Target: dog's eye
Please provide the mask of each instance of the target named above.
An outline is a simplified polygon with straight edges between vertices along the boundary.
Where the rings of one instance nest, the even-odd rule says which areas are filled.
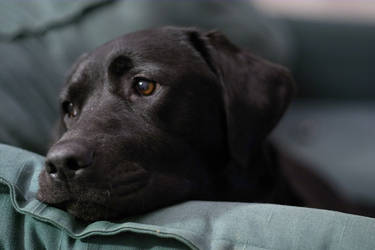
[[[146,96],[147,96],[151,95],[154,91],[156,87],[156,83],[148,80],[142,79],[137,79],[135,83],[135,87],[140,94]]]
[[[76,117],[78,112],[76,108],[72,102],[66,101],[62,104],[63,112],[67,115],[68,115],[69,118],[74,117]]]

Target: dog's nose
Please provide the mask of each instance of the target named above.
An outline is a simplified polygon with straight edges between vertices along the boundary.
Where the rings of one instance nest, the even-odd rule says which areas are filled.
[[[58,180],[64,180],[73,178],[79,171],[92,165],[94,158],[94,152],[82,145],[74,143],[67,143],[60,145],[56,145],[48,152],[46,160],[46,171],[53,179]]]

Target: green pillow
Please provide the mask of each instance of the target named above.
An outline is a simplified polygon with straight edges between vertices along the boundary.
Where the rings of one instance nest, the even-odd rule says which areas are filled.
[[[44,161],[44,157],[10,146],[0,144],[0,231],[0,249],[138,249],[142,248],[163,249],[347,249],[375,249],[375,220],[370,218],[323,210],[266,204],[190,201],[136,217],[128,218],[116,222],[100,221],[89,224],[76,220],[68,213],[40,202],[35,197],[38,186],[37,180]]]

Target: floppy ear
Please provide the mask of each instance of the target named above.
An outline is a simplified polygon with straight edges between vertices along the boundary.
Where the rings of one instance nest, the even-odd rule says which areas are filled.
[[[194,30],[190,34],[190,40],[212,70],[220,80],[221,84],[227,125],[227,137],[231,156],[234,161],[241,166],[247,167],[252,157],[258,153],[259,146],[265,138],[276,125],[289,104],[294,93],[294,82],[288,70],[280,65],[271,63],[235,46],[220,32],[214,31],[203,33]]]

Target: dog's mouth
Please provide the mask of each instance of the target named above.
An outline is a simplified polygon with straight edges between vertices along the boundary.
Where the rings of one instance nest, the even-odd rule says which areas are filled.
[[[108,206],[94,202],[84,201],[70,200],[72,201],[67,201],[60,203],[53,204],[53,206],[66,211],[77,218],[87,222],[110,219],[115,218],[121,214]]]
[[[129,175],[125,180],[115,182],[107,185],[101,184],[95,185],[95,183],[81,183],[77,182],[67,183],[56,183],[50,180],[50,177],[43,171],[40,175],[39,179],[40,187],[37,196],[38,200],[58,208],[65,210],[76,217],[86,221],[91,221],[103,219],[110,219],[118,217],[123,211],[124,207],[131,206],[131,202],[135,197],[139,196],[148,185],[150,181],[150,175],[145,173]]]

